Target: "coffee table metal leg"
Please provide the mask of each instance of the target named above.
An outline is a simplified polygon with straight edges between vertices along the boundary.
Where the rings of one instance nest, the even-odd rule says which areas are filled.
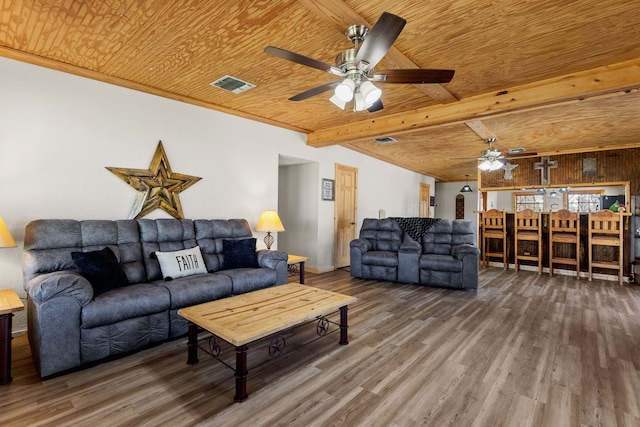
[[[300,267],[299,270],[300,270],[299,275],[299,282],[300,284],[304,284],[305,278],[305,263],[306,262],[302,261],[299,266]]]
[[[198,350],[197,333],[197,325],[189,321],[188,338],[188,344],[187,342],[188,350],[188,357],[187,364],[192,365],[198,363],[198,359],[197,354]]]
[[[340,307],[340,338],[339,345],[348,345],[348,337],[347,330],[348,332],[347,316],[348,306]]]
[[[234,401],[239,402],[246,400],[248,396],[246,384],[248,372],[247,367],[247,355],[248,345],[236,346],[236,369],[235,373],[236,381],[236,393],[234,397]]]

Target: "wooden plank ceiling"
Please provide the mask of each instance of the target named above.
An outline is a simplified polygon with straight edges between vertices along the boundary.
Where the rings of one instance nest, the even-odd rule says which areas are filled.
[[[163,96],[306,133],[309,144],[319,147],[338,144],[443,181],[463,181],[466,173],[475,178],[477,158],[486,147],[485,137],[496,137],[499,150],[522,147],[538,156],[640,146],[640,2],[625,0],[522,1],[426,0],[397,0],[389,3],[370,0],[286,0],[272,1],[184,0],[176,3],[159,0],[0,0],[0,55]],[[406,26],[377,69],[412,68],[448,68],[457,71],[451,83],[439,85],[382,84],[384,109],[375,113],[341,110],[328,101],[329,92],[295,103],[287,98],[316,86],[337,80],[336,76],[264,54],[264,47],[271,45],[331,63],[340,51],[353,47],[343,34],[348,25],[363,23],[371,27],[385,10],[408,20]],[[255,88],[239,95],[210,86],[211,82],[227,74],[255,84]],[[371,138],[391,136],[399,142],[380,146]]]

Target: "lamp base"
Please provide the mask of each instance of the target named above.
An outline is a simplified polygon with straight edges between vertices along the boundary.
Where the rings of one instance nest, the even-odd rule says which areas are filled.
[[[267,231],[267,234],[264,239],[265,245],[267,246],[267,250],[270,250],[271,246],[274,242],[274,238],[271,234],[270,231]]]

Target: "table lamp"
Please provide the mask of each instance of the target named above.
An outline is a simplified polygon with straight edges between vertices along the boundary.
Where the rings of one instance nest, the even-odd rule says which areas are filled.
[[[271,234],[271,232],[276,232],[285,231],[284,227],[276,211],[274,210],[270,210],[266,211],[263,211],[256,227],[256,231],[266,231],[267,233],[264,239],[265,244],[269,250],[274,241],[274,238]]]
[[[16,247],[17,245],[15,241],[1,216],[0,219],[0,247]]]

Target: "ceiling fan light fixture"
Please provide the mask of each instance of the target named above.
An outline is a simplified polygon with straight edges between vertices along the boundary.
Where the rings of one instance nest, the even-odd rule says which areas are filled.
[[[484,159],[478,166],[479,169],[486,172],[495,171],[503,167],[505,165],[500,160],[494,159]]]
[[[329,98],[329,102],[330,101],[339,108],[343,110],[345,109],[346,104],[347,103],[340,100],[337,95],[334,94],[334,95]]]
[[[490,161],[485,159],[478,165],[478,169],[482,170],[480,171],[488,172],[490,167]]]
[[[336,87],[334,92],[336,97],[341,101],[345,103],[351,101],[353,98],[356,85],[354,81],[350,78],[346,78]]]
[[[365,102],[364,96],[360,92],[356,92],[354,96],[354,111],[356,112],[366,110],[367,106]]]
[[[360,86],[359,90],[362,94],[364,98],[365,103],[367,107],[372,105],[375,102],[381,97],[381,89],[377,88],[374,84],[369,81],[364,81]]]

